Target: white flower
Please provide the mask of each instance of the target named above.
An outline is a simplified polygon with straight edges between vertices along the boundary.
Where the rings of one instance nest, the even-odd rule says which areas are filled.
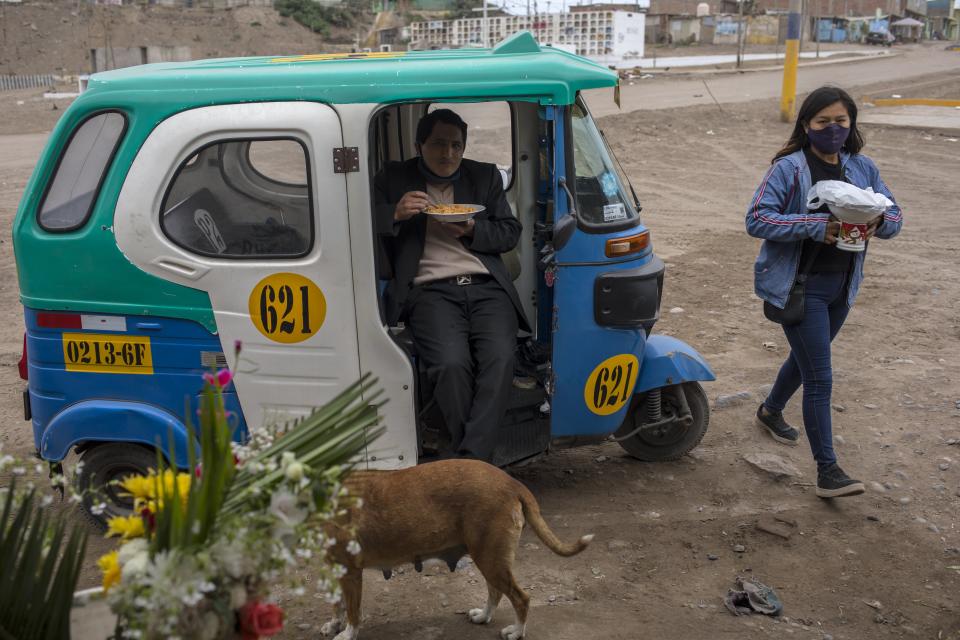
[[[313,554],[312,550],[308,548],[298,548],[295,552],[297,556],[304,559],[308,559],[312,558]]]
[[[296,457],[294,453],[289,451],[287,451],[282,453],[281,458],[281,464],[285,467],[291,464],[296,461]]]
[[[105,502],[100,502],[90,508],[91,514],[97,516],[102,515],[105,510],[107,506]]]
[[[228,543],[222,543],[215,548],[213,552],[215,557],[215,561],[229,577],[239,580],[252,571],[251,564],[252,560],[244,550],[239,542],[235,540]]]
[[[285,474],[288,479],[294,482],[300,482],[304,477],[304,467],[302,463],[297,462],[293,462],[286,466]]]
[[[53,497],[49,495],[45,495],[42,499],[40,504],[44,507],[48,507],[53,501]]]
[[[181,601],[186,605],[190,607],[196,606],[198,603],[204,599],[204,594],[196,590],[192,589],[187,593],[181,597]]]
[[[291,590],[292,595],[296,597],[302,597],[305,593],[305,589],[303,586],[299,586]]]
[[[149,565],[149,552],[143,551],[129,559],[126,563],[122,565],[122,574],[125,579],[130,578],[135,578],[145,574]]]
[[[234,610],[240,609],[242,607],[246,604],[247,598],[247,590],[245,586],[241,584],[236,584],[230,590],[230,608]]]
[[[14,462],[13,456],[7,454],[0,457],[0,472],[6,467]]]
[[[126,563],[136,556],[142,553],[147,553],[149,549],[149,544],[145,538],[136,538],[121,546],[119,550],[117,559],[121,567],[124,567]]]
[[[23,476],[26,472],[26,470],[23,466],[19,466],[12,469],[12,473],[17,476]]]
[[[359,544],[356,540],[352,540],[347,544],[346,551],[352,555],[357,555],[361,552],[361,548]]]
[[[286,527],[294,527],[302,523],[308,515],[307,511],[299,506],[297,499],[291,492],[284,490],[280,490],[272,495],[270,505],[268,512],[278,520]]]

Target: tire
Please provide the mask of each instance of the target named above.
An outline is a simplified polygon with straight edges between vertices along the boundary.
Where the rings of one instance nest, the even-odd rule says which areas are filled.
[[[133,512],[133,503],[130,498],[119,495],[122,490],[110,483],[134,474],[145,474],[157,466],[156,449],[132,443],[106,443],[92,446],[81,453],[80,461],[84,464],[77,478],[77,490],[83,493],[81,504],[84,513],[91,522],[101,530],[105,530],[107,521],[114,516],[130,516]],[[100,502],[105,503],[106,507],[100,515],[94,514],[92,508]]]
[[[618,443],[630,455],[640,460],[654,462],[675,460],[680,458],[696,447],[700,443],[706,432],[709,424],[709,405],[707,397],[701,385],[696,382],[688,382],[681,385],[693,419],[690,425],[684,426],[676,422],[667,426],[658,434],[650,434],[638,433]],[[646,397],[635,396],[634,400],[629,409],[627,418],[614,436],[622,437],[641,425],[646,413]],[[669,414],[678,415],[679,408],[673,387],[662,388],[662,411],[665,416]]]

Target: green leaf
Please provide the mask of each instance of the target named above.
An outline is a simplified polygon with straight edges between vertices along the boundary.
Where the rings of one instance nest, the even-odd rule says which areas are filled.
[[[69,639],[69,616],[85,550],[86,534],[73,525],[67,525],[59,515],[51,515],[38,508],[35,490],[25,494],[19,505],[13,504],[17,489],[15,478],[5,498],[0,521],[0,597],[0,640],[60,640]],[[44,557],[44,548],[50,549]]]

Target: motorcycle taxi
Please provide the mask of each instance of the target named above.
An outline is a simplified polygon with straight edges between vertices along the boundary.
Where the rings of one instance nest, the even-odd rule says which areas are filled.
[[[518,337],[519,362],[526,369],[501,426],[495,463],[508,466],[556,448],[615,439],[632,456],[651,461],[675,459],[697,446],[709,424],[709,407],[700,383],[715,376],[698,351],[676,338],[651,333],[659,312],[665,265],[655,254],[636,194],[586,106],[583,91],[619,87],[617,74],[586,59],[538,44],[529,33],[519,33],[488,49],[244,58],[144,65],[97,74],[57,123],[26,189],[12,229],[26,329],[20,375],[27,381],[23,401],[39,457],[57,463],[74,450],[84,463],[80,481],[103,487],[110,499],[104,518],[130,507],[109,482],[156,465],[156,446],[174,464],[186,466],[185,412],[198,409],[202,372],[231,363],[235,345],[243,344],[242,359],[224,397],[242,440],[250,429],[304,415],[371,371],[389,400],[381,409],[385,433],[368,447],[360,463],[376,469],[412,466],[428,455],[444,434],[406,330],[383,322],[381,291],[389,266],[374,230],[372,179],[387,162],[412,157],[415,127],[422,114],[442,103],[478,109],[500,104],[505,155],[501,166],[506,196],[524,231],[516,249],[504,257],[534,330]]]

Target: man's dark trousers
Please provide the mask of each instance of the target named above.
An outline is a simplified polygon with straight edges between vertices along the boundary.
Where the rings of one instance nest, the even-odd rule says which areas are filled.
[[[497,282],[488,276],[473,276],[479,283],[458,285],[446,280],[427,283],[414,288],[408,301],[408,320],[419,355],[426,367],[435,398],[451,436],[450,454],[492,461],[499,427],[505,413],[512,387],[514,358],[518,325],[517,313],[509,296]]]

